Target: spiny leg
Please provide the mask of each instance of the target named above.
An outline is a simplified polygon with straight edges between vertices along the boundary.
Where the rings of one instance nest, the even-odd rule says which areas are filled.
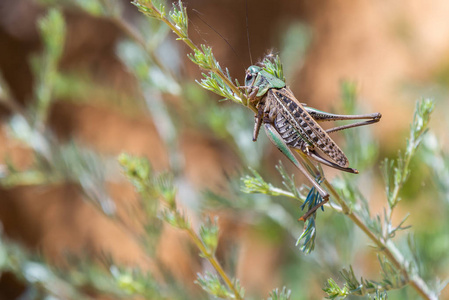
[[[325,121],[346,120],[368,119],[379,121],[382,116],[380,113],[376,113],[357,115],[346,115],[334,114],[322,111],[308,106],[304,106],[304,107],[309,114],[317,121]]]
[[[315,161],[339,170],[350,173],[357,174],[359,173],[357,169],[355,169],[347,167],[342,167],[324,158],[317,152],[313,149],[307,149],[307,151],[303,149],[299,149],[295,148],[298,152],[300,151],[304,153],[310,158]]]
[[[327,133],[332,133],[338,131],[347,129],[357,127],[368,125],[375,123],[376,123],[380,120],[378,119],[373,119],[375,120],[370,120],[366,121],[358,122],[351,124],[344,125],[332,128],[326,130]]]
[[[304,221],[304,222],[318,209],[328,202],[329,200],[328,198],[326,199],[323,198],[323,199],[324,200],[317,204],[309,210],[301,217],[297,220],[300,221]]]
[[[327,202],[329,199],[329,195],[316,181],[307,171],[303,165],[299,162],[283,139],[271,123],[264,123],[264,127],[268,137],[277,148],[297,167],[306,177],[314,186],[320,194],[323,199],[323,202]]]
[[[304,141],[300,141],[300,143],[295,146],[294,149],[300,154],[306,155],[307,156],[313,160],[317,162],[342,171],[350,173],[357,174],[359,173],[358,170],[351,168],[347,167],[343,167],[321,156],[314,148],[310,148],[310,146],[306,143]]]
[[[333,114],[325,112],[309,107],[305,107],[308,113],[312,116],[314,120],[318,122],[325,121],[348,120],[358,120],[363,119],[368,121],[357,122],[352,124],[344,125],[336,127],[326,130],[327,133],[330,133],[346,129],[362,126],[369,125],[378,122],[382,116],[380,113],[367,114],[359,115],[343,115]]]

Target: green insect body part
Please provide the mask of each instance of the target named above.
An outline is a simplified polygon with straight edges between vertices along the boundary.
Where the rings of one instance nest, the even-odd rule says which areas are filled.
[[[257,91],[256,97],[262,97],[272,88],[280,89],[285,87],[286,85],[284,81],[267,72],[267,71],[262,68],[258,66],[250,66],[246,72],[245,83],[245,87],[254,87],[258,88],[258,93]]]

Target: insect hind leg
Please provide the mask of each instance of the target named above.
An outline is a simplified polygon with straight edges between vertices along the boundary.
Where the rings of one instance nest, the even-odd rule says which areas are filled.
[[[326,121],[347,120],[367,120],[365,121],[361,121],[351,124],[344,125],[325,130],[328,133],[332,133],[338,131],[347,129],[357,127],[368,125],[379,122],[382,116],[380,113],[376,113],[359,115],[343,115],[335,114],[324,112],[308,106],[303,106],[306,110],[312,117],[315,121],[320,122]]]
[[[307,171],[305,167],[299,162],[292,152],[289,146],[285,142],[284,140],[276,130],[272,124],[266,119],[264,121],[264,128],[266,132],[268,137],[275,146],[295,165],[303,174],[314,186],[320,194],[324,200],[329,198],[329,194],[323,189]]]
[[[357,169],[350,168],[346,167],[341,167],[341,166],[322,157],[315,149],[308,147],[307,146],[304,142],[303,142],[299,144],[294,148],[296,151],[300,151],[315,161],[339,170],[350,173],[357,174],[359,173]]]
[[[368,125],[375,123],[377,123],[380,119],[380,117],[375,119],[365,121],[357,122],[352,124],[344,125],[336,127],[329,129],[326,130],[327,133],[332,133],[338,131],[347,129],[357,127]]]

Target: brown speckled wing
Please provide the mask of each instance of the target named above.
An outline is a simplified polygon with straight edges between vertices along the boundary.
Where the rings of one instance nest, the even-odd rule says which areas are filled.
[[[301,136],[308,140],[308,142],[315,146],[319,149],[338,165],[342,167],[348,167],[349,161],[343,152],[320,125],[315,121],[294,96],[292,92],[287,88],[281,89],[270,89],[274,97],[269,97],[275,100],[276,104],[282,108],[278,113],[282,113],[291,125],[298,130]]]

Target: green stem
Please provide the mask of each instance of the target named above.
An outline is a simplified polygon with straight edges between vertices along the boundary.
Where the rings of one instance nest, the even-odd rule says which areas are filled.
[[[405,175],[412,157],[414,153],[414,149],[416,149],[416,147],[412,147],[410,151],[406,151],[406,155],[404,159],[404,163],[402,165],[402,169],[398,172],[400,172],[401,176],[400,180],[397,185],[396,184],[389,200],[390,203],[388,215],[389,222],[391,225],[392,220],[392,216],[393,210],[399,201],[398,202],[399,192],[400,190],[404,184],[407,178],[407,176]],[[410,143],[414,143],[413,139]]]
[[[376,236],[366,225],[359,216],[355,214],[335,190],[331,184],[325,179],[323,183],[330,193],[336,202],[338,202],[341,207],[344,214],[358,227],[365,233],[368,237],[384,254],[393,265],[399,270],[400,270],[405,279],[415,290],[422,298],[430,300],[436,300],[437,296],[432,292],[424,281],[417,275],[409,275],[407,268],[407,261],[391,240],[386,240],[383,238]]]
[[[191,228],[186,229],[189,235],[195,244],[201,252],[211,264],[225,282],[226,284],[232,291],[235,296],[235,299],[242,300],[241,296],[237,289],[223,269],[214,254],[208,253],[210,252],[206,249],[201,240],[197,235]]]

